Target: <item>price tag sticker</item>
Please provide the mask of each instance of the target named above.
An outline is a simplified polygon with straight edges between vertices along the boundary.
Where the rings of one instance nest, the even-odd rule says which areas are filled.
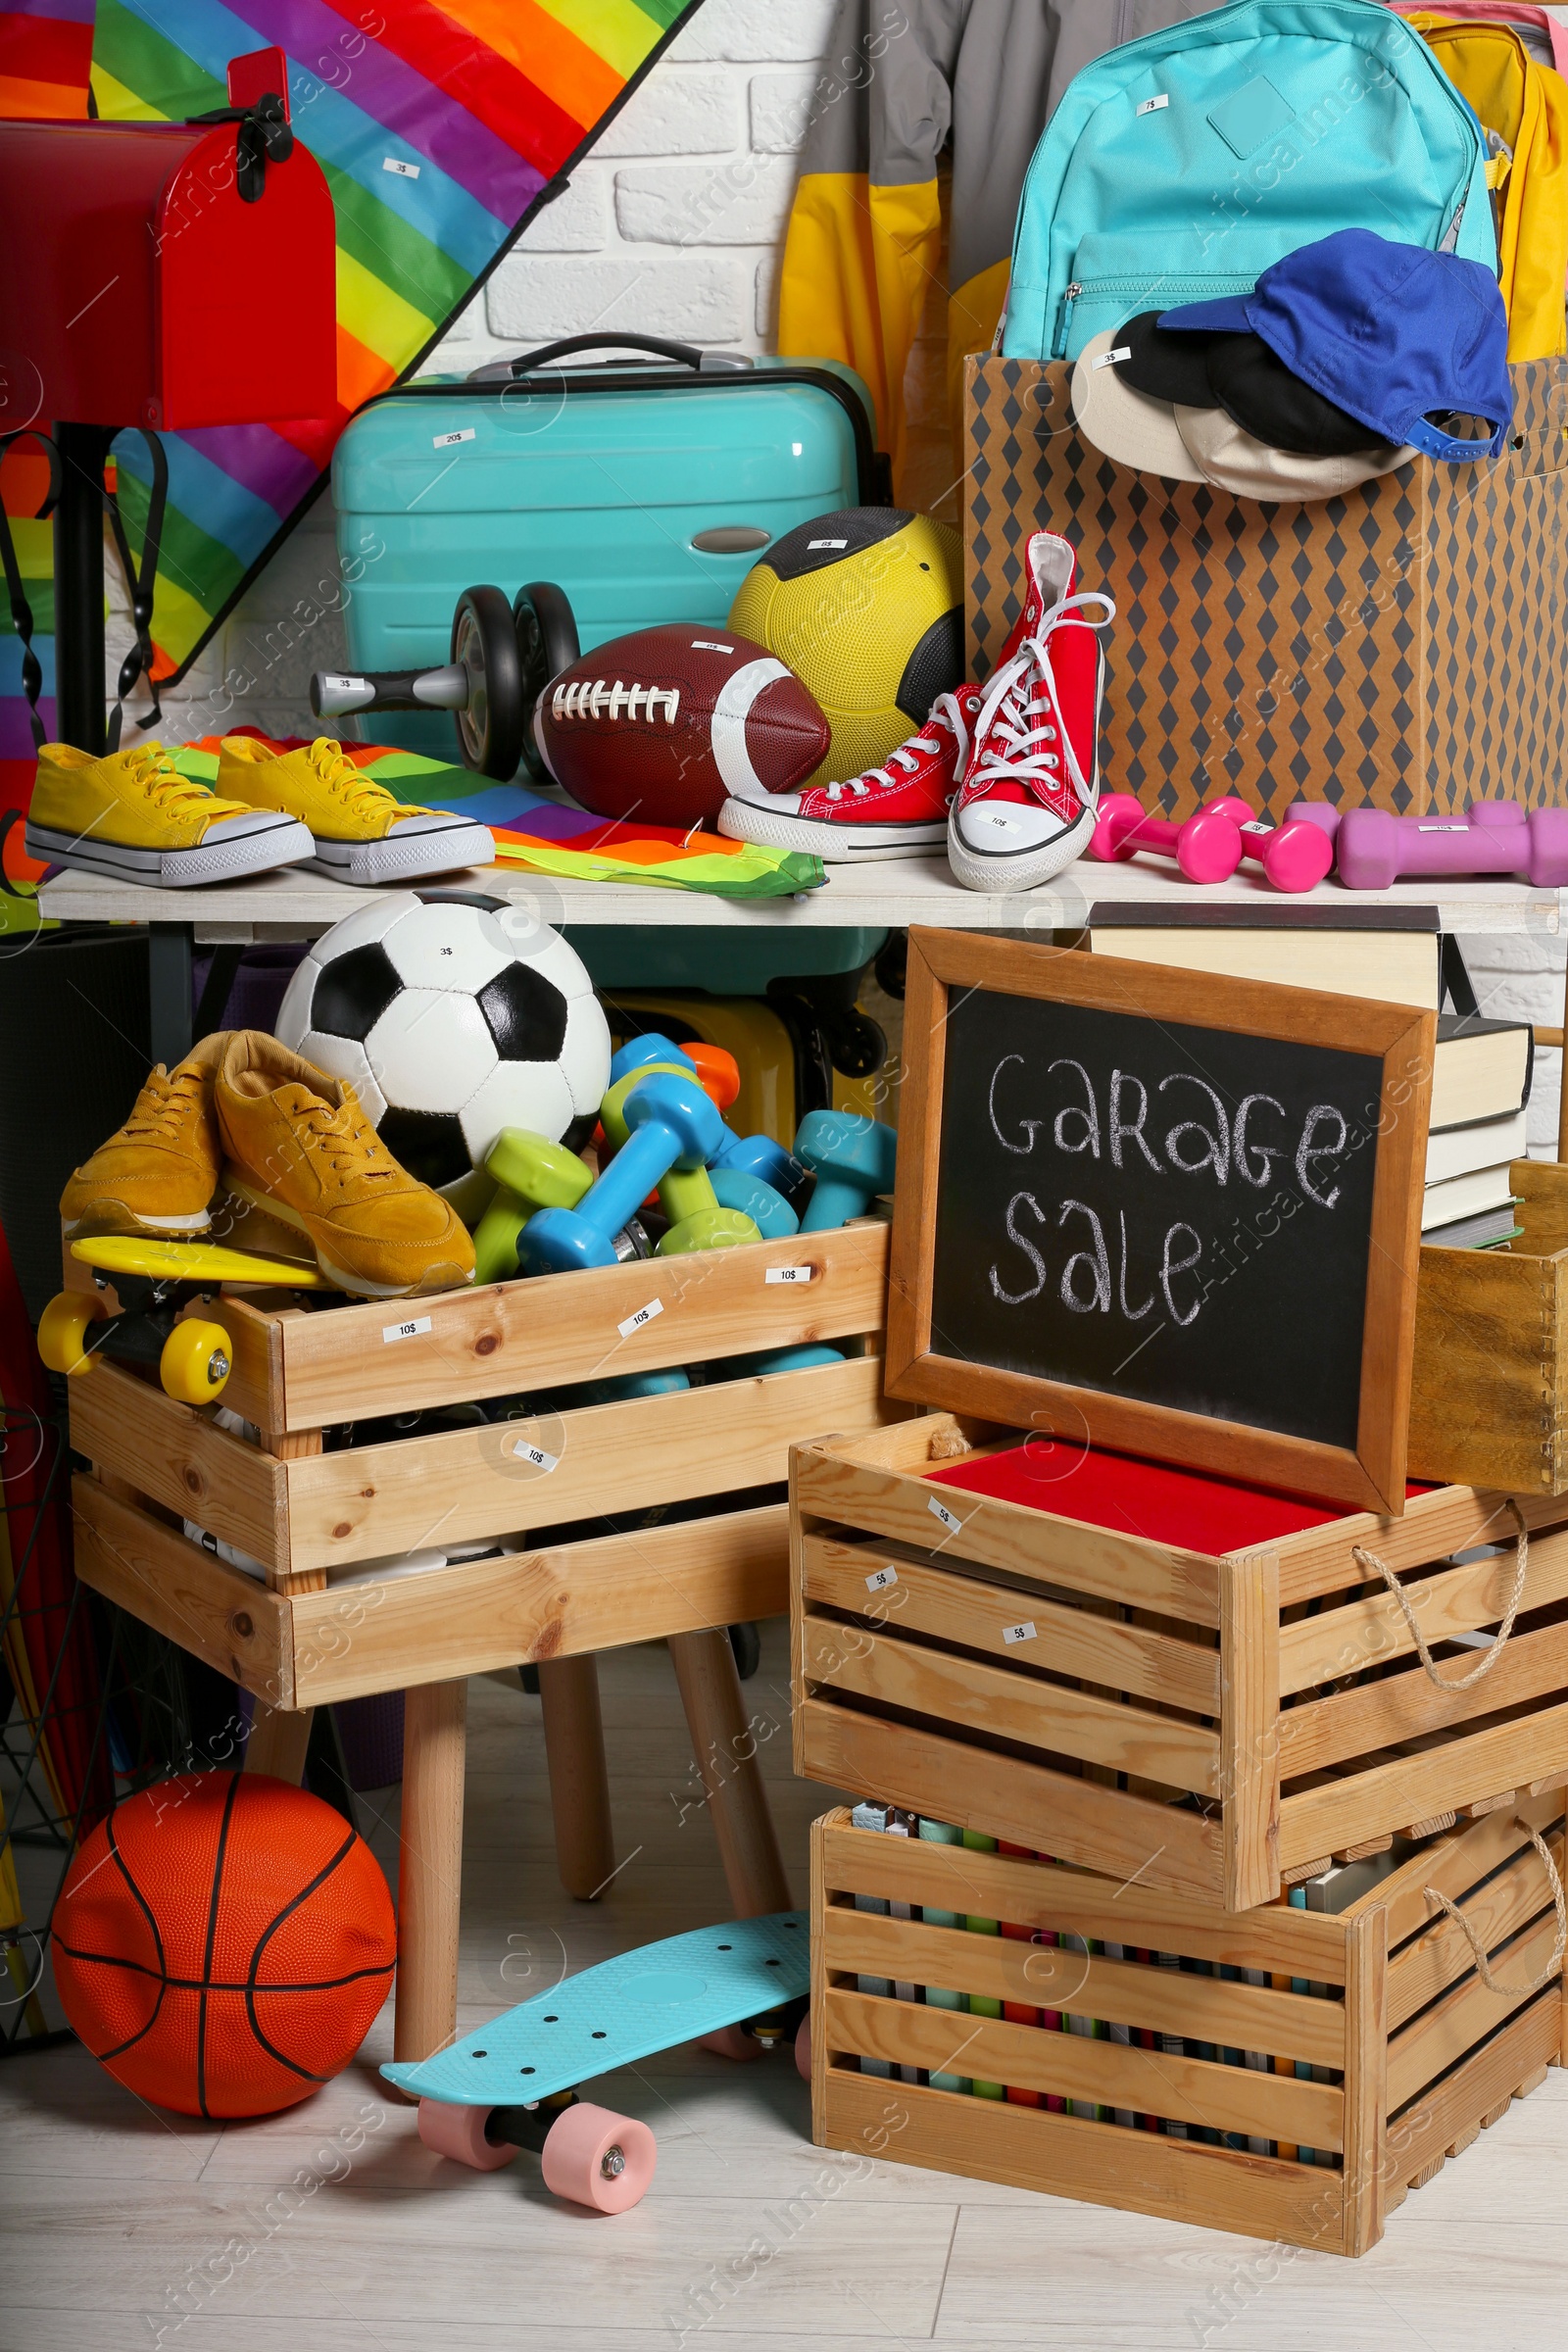
[[[432,437],[432,447],[437,450],[475,440],[476,436],[476,427],[455,429]]]
[[[546,1474],[554,1471],[559,1462],[559,1457],[524,1440],[518,1439],[514,1445],[512,1450],[515,1456],[532,1464]]]
[[[810,1264],[795,1263],[770,1267],[764,1270],[764,1284],[771,1285],[808,1283],[813,1279],[816,1269]]]
[[[382,168],[385,172],[413,180],[418,180],[422,167],[388,155],[383,160]]]
[[[1135,110],[1136,117],[1144,117],[1153,112],[1168,109],[1170,102],[1169,93],[1159,93],[1140,103]]]
[[[432,1318],[425,1316],[383,1327],[383,1342],[388,1344],[429,1332],[432,1328]]]
[[[950,1533],[955,1534],[960,1531],[965,1522],[934,1497],[928,1500],[928,1510]]]
[[[1104,368],[1118,365],[1123,363],[1132,356],[1131,346],[1122,346],[1107,351],[1095,357],[1091,363],[1091,372],[1096,371]]]
[[[617,1325],[617,1331],[622,1338],[627,1338],[663,1312],[662,1299],[656,1298]]]
[[[864,1581],[867,1590],[874,1592],[887,1589],[898,1584],[899,1580],[897,1570],[891,1565],[885,1565],[866,1577]]]
[[[1004,1645],[1012,1645],[1036,1640],[1037,1636],[1035,1624],[1030,1620],[1003,1627],[1002,1638]]]

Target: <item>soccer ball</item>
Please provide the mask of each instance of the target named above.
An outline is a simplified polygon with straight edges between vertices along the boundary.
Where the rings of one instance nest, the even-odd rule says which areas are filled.
[[[847,780],[883,764],[891,752],[924,725],[938,697],[964,681],[962,545],[956,531],[925,514],[890,508],[856,508],[816,517],[782,536],[746,574],[729,612],[728,628],[751,638],[787,664],[818,704],[831,729],[831,749],[802,790]]]
[[[316,941],[289,983],[275,1028],[280,1042],[331,1076],[348,1081],[393,1155],[412,1174],[437,1189],[458,1187],[483,1161],[503,1129],[519,1126],[558,1142],[579,1121],[592,1121],[608,1086],[611,1044],[608,1024],[582,961],[562,936],[518,912],[516,937],[508,936],[511,914],[399,892],[378,896]]]

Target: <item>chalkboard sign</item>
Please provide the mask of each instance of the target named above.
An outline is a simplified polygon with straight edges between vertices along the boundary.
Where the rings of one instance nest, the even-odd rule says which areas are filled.
[[[910,940],[888,1359],[891,1393],[1050,1433],[1062,1442],[1124,1448],[1378,1510],[1401,1511],[1434,1015],[1409,1008],[958,934],[915,931]]]

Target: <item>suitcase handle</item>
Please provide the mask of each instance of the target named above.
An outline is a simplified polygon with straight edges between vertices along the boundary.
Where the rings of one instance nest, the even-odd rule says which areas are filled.
[[[569,355],[585,350],[639,350],[702,372],[728,372],[752,367],[751,360],[736,355],[705,353],[698,347],[633,332],[604,335],[587,333],[558,340],[511,362],[505,371],[514,379]]]

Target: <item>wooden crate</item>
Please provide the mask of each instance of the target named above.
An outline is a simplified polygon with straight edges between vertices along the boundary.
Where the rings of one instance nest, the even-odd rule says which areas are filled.
[[[398,1305],[350,1304],[310,1312],[226,1297],[219,1310],[234,1341],[235,1368],[221,1399],[262,1430],[256,1446],[109,1361],[71,1383],[72,1444],[94,1467],[74,1483],[77,1568],[84,1581],[283,1710],[784,1612],[787,1602],[787,1509],[781,1500],[756,1505],[755,1490],[783,1484],[790,1442],[808,1430],[867,1431],[910,1408],[882,1401],[880,1345],[889,1233],[873,1219],[822,1235],[448,1295],[412,1303],[405,1338]],[[322,1451],[322,1427],[444,1403],[508,1395],[811,1341],[845,1343],[847,1361],[766,1378],[749,1377],[681,1392],[377,1445]],[[380,1581],[342,1581],[359,1563],[533,1531],[543,1538],[525,1551]],[[549,1531],[690,1500],[728,1496],[736,1506],[693,1521],[552,1541]],[[183,1518],[261,1562],[265,1580],[228,1565],[179,1532]],[[807,1274],[770,1282],[786,1266]]]
[[[811,1879],[813,2134],[816,2143],[1350,2256],[1381,2238],[1386,2216],[1562,2061],[1564,2029],[1562,1966],[1536,1992],[1493,1992],[1479,1977],[1466,1936],[1424,1894],[1436,1886],[1465,1912],[1501,1985],[1528,1986],[1550,1961],[1556,1928],[1548,1878],[1523,1824],[1539,1829],[1563,1864],[1560,1789],[1421,1844],[1377,1886],[1338,1914],[1270,1903],[1237,1920],[1207,1905],[1035,1860],[857,1830],[841,1809],[814,1825]],[[1005,2099],[929,2085],[930,2071],[1009,2086]],[[924,1910],[1005,1923],[1000,1936],[928,1923]],[[924,2001],[929,1985],[990,2004],[989,2017]],[[1073,2020],[1076,2029],[1016,2020],[1016,2011]]]
[[[1355,1513],[1252,1549],[1213,1557],[928,1480],[945,1455],[1018,1444],[1017,1434],[938,1413],[872,1433],[799,1446],[792,1462],[795,1767],[808,1779],[972,1827],[1080,1865],[1241,1912],[1333,1856],[1388,1844],[1395,1834],[1568,1776],[1568,1505],[1537,1496],[1519,1505],[1533,1532],[1520,1616],[1497,1666],[1468,1691],[1442,1691],[1427,1678],[1396,1603],[1351,1553],[1368,1546],[1398,1575],[1430,1645],[1498,1622],[1514,1576],[1513,1521],[1506,1496],[1451,1486],[1414,1495],[1398,1521]],[[1456,1681],[1476,1653],[1440,1654],[1438,1671]],[[1462,1565],[1452,1555],[1499,1542],[1502,1551]]]
[[[1504,1250],[1454,1250],[1426,1247],[1421,1250],[1410,1422],[1409,1474],[1498,1487],[1510,1492],[1554,1495],[1568,1492],[1568,1383],[1563,1356],[1568,1343],[1568,1165],[1524,1160],[1510,1169],[1522,1238]]]

